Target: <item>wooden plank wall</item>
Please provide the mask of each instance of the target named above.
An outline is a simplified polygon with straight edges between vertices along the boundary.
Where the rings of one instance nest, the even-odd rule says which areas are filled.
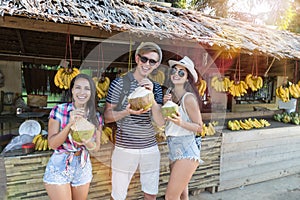
[[[6,194],[6,174],[4,162],[4,157],[0,156],[0,199],[4,199],[4,198]]]
[[[46,165],[50,156],[51,152],[44,153],[34,154],[26,156],[6,157],[4,158],[5,162],[6,175],[7,181],[7,189],[6,198],[13,200],[23,199],[38,200],[48,199],[42,180],[45,168]]]
[[[220,186],[218,187],[218,191],[226,190],[251,184],[269,180],[293,174],[300,172],[300,126],[294,126],[292,125],[287,127],[255,130],[228,132],[223,133],[222,141],[221,154],[220,182]]]

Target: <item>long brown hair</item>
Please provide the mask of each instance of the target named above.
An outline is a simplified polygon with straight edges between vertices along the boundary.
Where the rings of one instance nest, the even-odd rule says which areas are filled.
[[[194,78],[193,79],[193,75],[188,71],[190,70],[187,70],[188,74],[187,78],[188,82],[185,83],[184,88],[185,88],[187,92],[188,91],[194,94],[196,98],[198,103],[199,109],[201,108],[201,103],[202,101],[197,88],[197,85]],[[196,72],[199,78],[199,74],[197,70],[195,69]]]

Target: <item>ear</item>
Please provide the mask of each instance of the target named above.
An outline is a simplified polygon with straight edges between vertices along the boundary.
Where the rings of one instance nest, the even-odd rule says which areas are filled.
[[[135,61],[137,64],[139,60],[139,56],[137,54],[135,57]]]

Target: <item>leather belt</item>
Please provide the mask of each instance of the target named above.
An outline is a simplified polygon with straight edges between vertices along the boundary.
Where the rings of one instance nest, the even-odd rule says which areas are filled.
[[[75,153],[74,151],[74,156],[80,156],[82,151],[76,151]],[[71,152],[64,152],[67,154],[73,153]]]
[[[80,156],[81,155],[81,151],[78,151],[74,153],[74,156]]]

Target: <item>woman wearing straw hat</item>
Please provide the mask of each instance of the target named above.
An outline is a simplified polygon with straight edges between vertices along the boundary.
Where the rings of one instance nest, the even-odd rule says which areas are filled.
[[[203,124],[200,109],[200,104],[201,100],[195,84],[198,79],[198,75],[194,67],[193,61],[186,56],[184,58],[178,61],[173,60],[169,60],[169,65],[171,68],[171,74],[170,76],[171,84],[173,88],[170,94],[164,95],[164,103],[171,100],[179,105],[179,109],[177,113],[172,115],[172,117],[166,117],[167,122],[165,132],[167,137],[167,141],[169,149],[170,169],[171,172],[165,196],[166,200],[188,199],[188,184],[200,161],[200,149],[197,145],[195,137],[195,132],[201,132]]]

